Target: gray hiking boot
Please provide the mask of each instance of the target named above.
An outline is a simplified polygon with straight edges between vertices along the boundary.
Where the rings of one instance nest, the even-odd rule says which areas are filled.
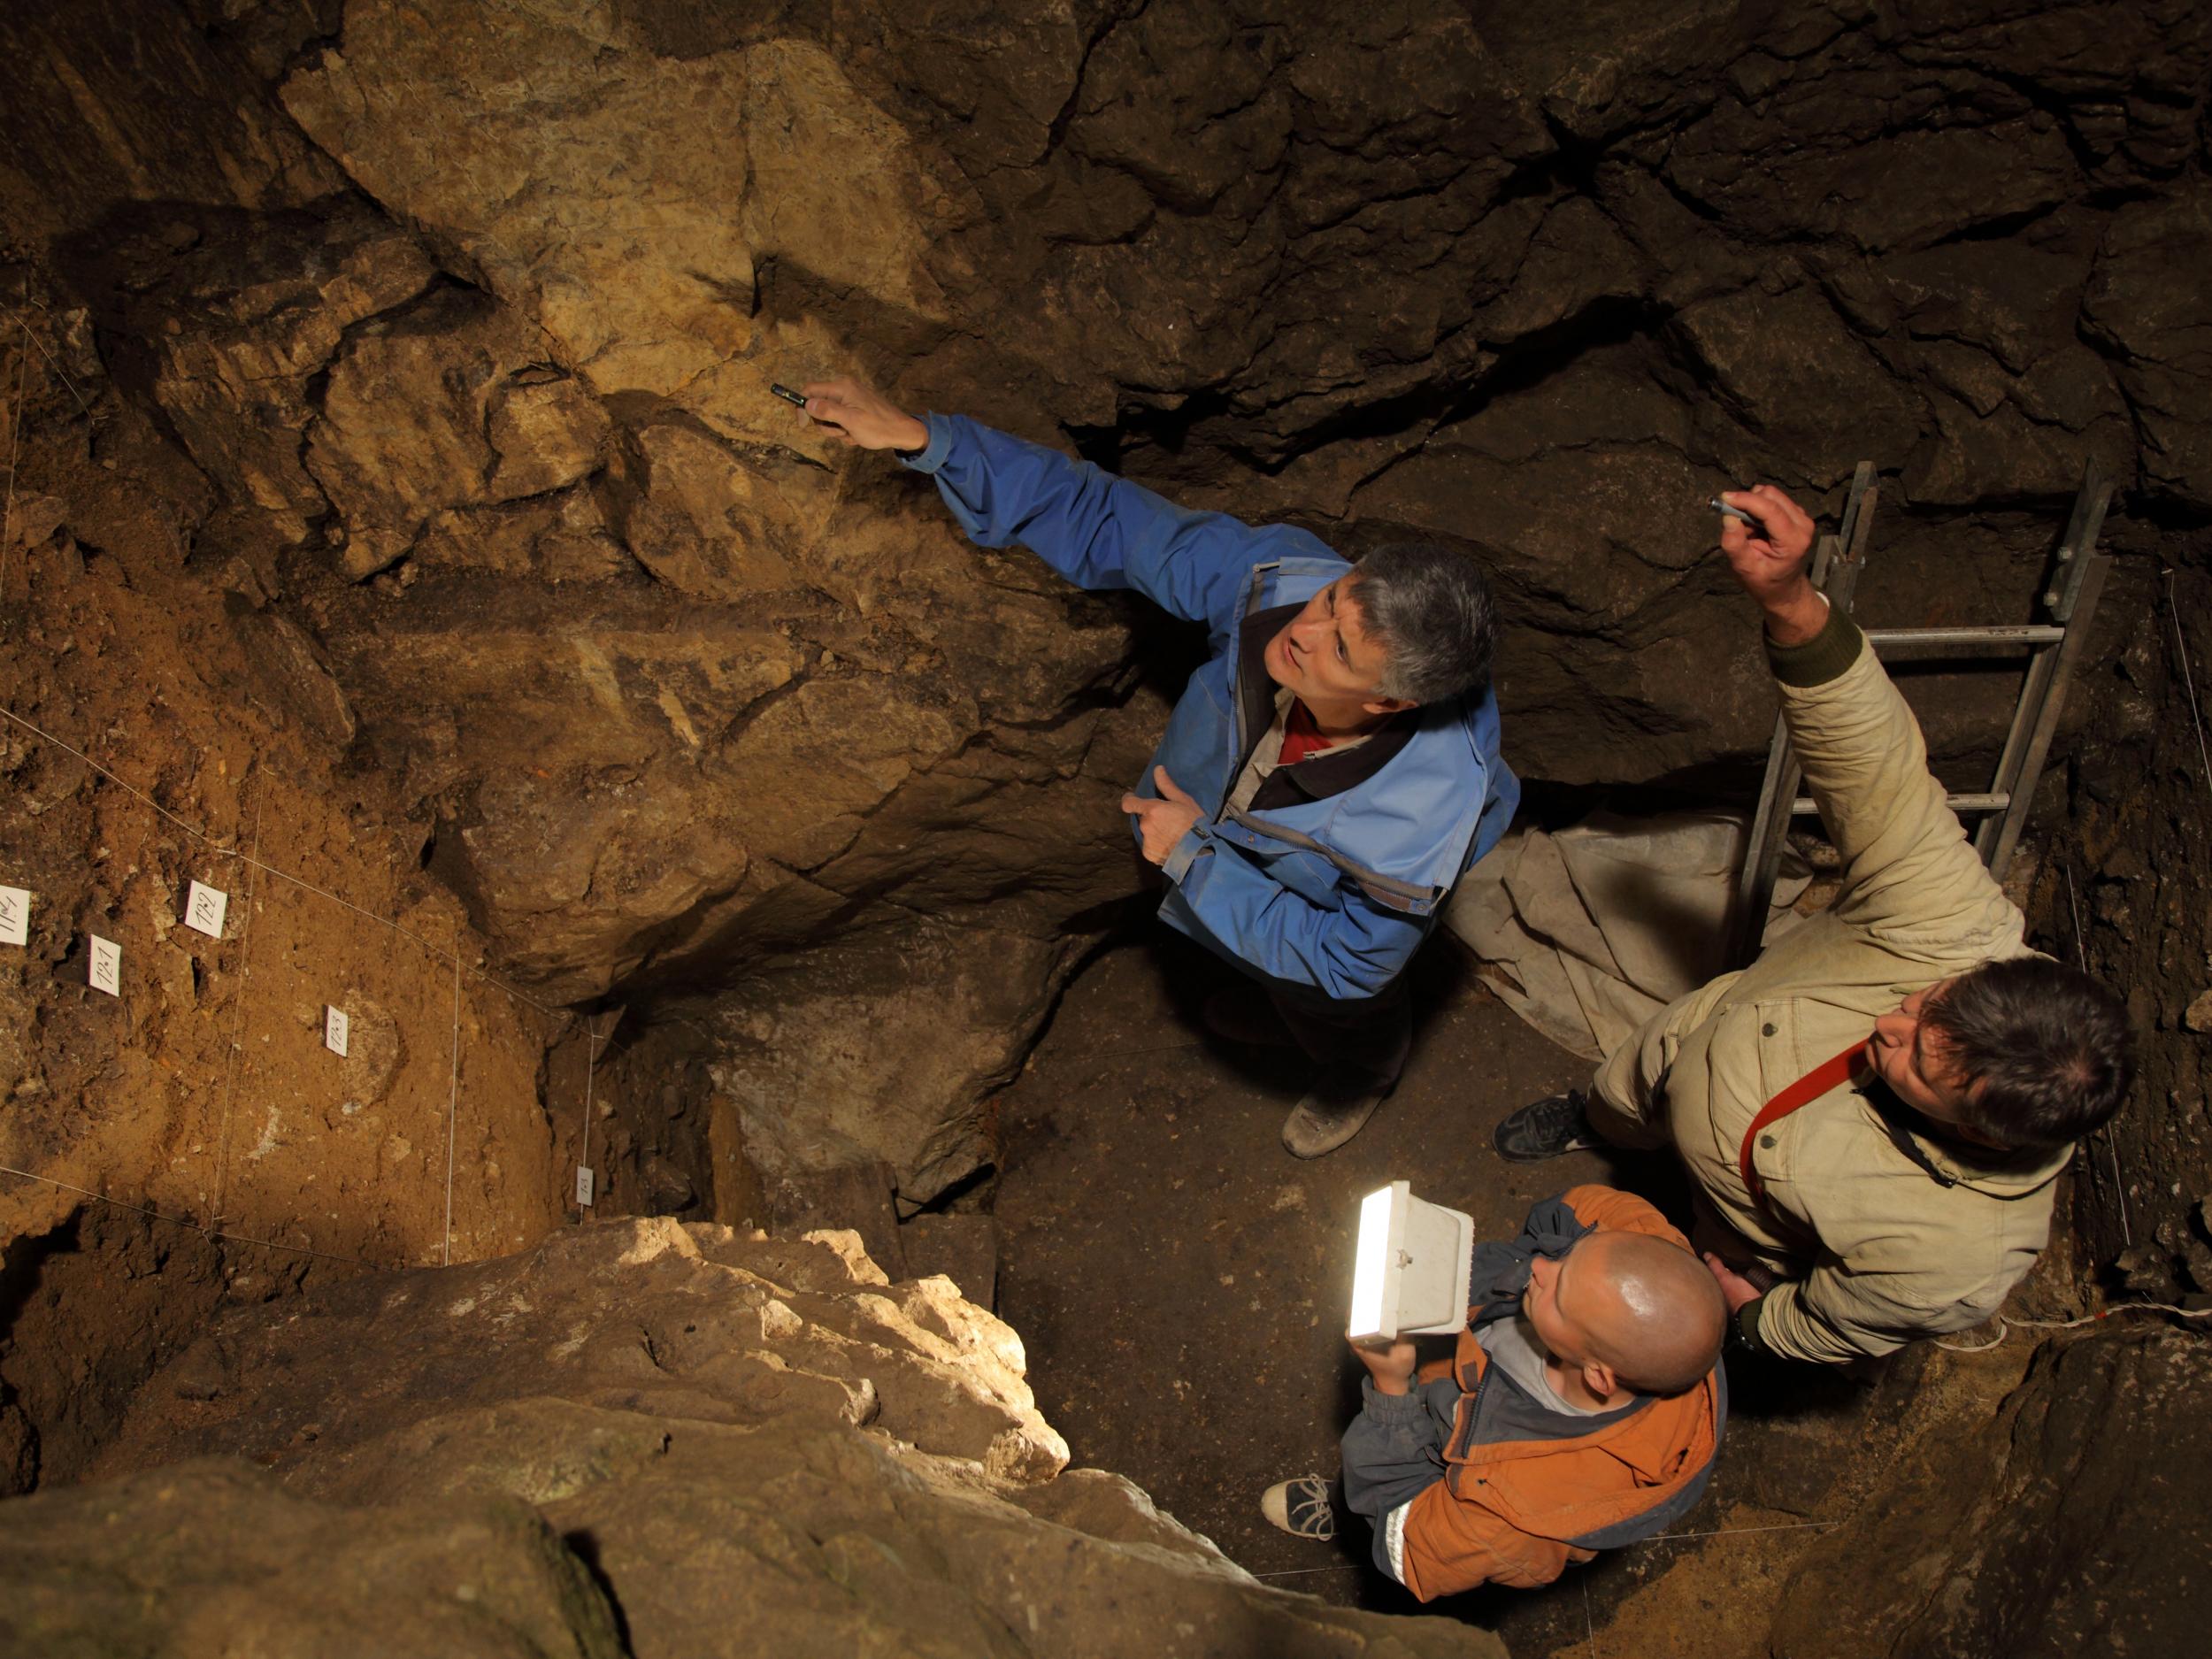
[[[1280,1135],[1286,1149],[1302,1159],[1317,1158],[1336,1149],[1356,1135],[1390,1092],[1395,1081],[1357,1068],[1333,1063],[1322,1068],[1312,1087],[1299,1102],[1286,1120]]]

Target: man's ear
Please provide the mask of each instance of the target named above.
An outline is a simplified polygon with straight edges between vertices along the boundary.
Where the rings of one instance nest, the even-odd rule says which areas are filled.
[[[1609,1397],[1617,1385],[1617,1378],[1612,1367],[1604,1362],[1593,1360],[1585,1362],[1581,1368],[1582,1379],[1586,1387],[1595,1396],[1601,1399]]]
[[[1387,716],[1418,707],[1417,703],[1410,700],[1382,697],[1377,697],[1366,701],[1361,705],[1363,712],[1379,716]]]

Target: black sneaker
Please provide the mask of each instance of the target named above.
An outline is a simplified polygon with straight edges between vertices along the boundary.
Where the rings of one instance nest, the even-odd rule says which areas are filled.
[[[1332,1540],[1335,1533],[1335,1519],[1329,1496],[1329,1483],[1320,1477],[1309,1475],[1275,1485],[1263,1493],[1261,1506],[1263,1517],[1275,1526],[1295,1536],[1319,1540]]]
[[[1511,1113],[1494,1130],[1494,1146],[1501,1155],[1511,1161],[1534,1162],[1601,1145],[1586,1117],[1586,1097],[1581,1091],[1571,1089],[1563,1094],[1544,1098]]]

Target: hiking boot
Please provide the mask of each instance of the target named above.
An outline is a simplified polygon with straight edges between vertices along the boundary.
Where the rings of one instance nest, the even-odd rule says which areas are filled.
[[[1394,1087],[1394,1080],[1335,1062],[1323,1068],[1311,1089],[1302,1097],[1286,1119],[1280,1136],[1286,1149],[1302,1159],[1317,1158],[1342,1146],[1357,1133]]]
[[[1496,1150],[1510,1161],[1533,1162],[1596,1147],[1601,1143],[1586,1116],[1587,1098],[1581,1091],[1571,1089],[1562,1094],[1547,1097],[1514,1111],[1498,1125],[1492,1135]]]
[[[1210,1033],[1232,1043],[1258,1047],[1294,1047],[1295,1038],[1275,1010],[1271,998],[1257,987],[1239,983],[1213,992],[1202,1005],[1202,1020]]]
[[[1261,1499],[1262,1516],[1275,1526],[1297,1537],[1323,1540],[1333,1539],[1336,1531],[1334,1513],[1330,1502],[1328,1483],[1321,1478],[1310,1475],[1279,1483],[1267,1489]]]

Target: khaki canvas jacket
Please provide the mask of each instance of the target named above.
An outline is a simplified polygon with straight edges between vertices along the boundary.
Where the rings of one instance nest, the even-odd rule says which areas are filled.
[[[1876,1111],[1861,1083],[1838,1087],[1762,1132],[1753,1155],[1766,1201],[1754,1200],[1739,1171],[1741,1139],[1763,1104],[1798,1078],[1870,1033],[1875,1021],[1912,994],[1989,960],[2026,955],[2024,918],[1986,872],[1931,773],[1918,724],[1855,626],[1837,613],[1816,639],[1795,649],[1769,646],[1789,732],[1830,836],[1846,862],[1843,889],[1832,909],[1776,941],[1748,970],[1719,978],[1658,1014],[1608,1060],[1596,1082],[1602,1098],[1655,1128],[1663,1121],[1708,1204],[1784,1282],[1763,1298],[1757,1334],[1776,1353],[1824,1363],[1886,1353],[1917,1336],[1965,1329],[1989,1317],[2047,1241],[2055,1180],[2071,1149],[2006,1156],[1923,1135]]]

